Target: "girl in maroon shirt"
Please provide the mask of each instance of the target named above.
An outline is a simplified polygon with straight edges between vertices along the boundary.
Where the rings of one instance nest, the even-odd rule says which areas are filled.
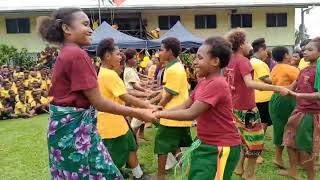
[[[159,118],[164,118],[180,120],[191,119],[197,119],[197,139],[192,145],[191,163],[189,172],[188,179],[192,180],[197,179],[201,180],[222,179],[230,180],[233,172],[236,166],[240,156],[241,146],[240,148],[241,141],[240,136],[233,120],[231,93],[228,84],[223,76],[221,76],[221,69],[228,64],[231,53],[231,45],[224,39],[220,37],[214,37],[207,39],[199,49],[194,63],[195,70],[199,78],[201,78],[190,98],[184,104],[172,109],[156,113]],[[183,155],[182,160],[189,155],[188,153]],[[219,165],[226,161],[225,165]]]
[[[235,170],[235,174],[242,176],[243,179],[252,180],[256,179],[255,174],[256,159],[261,154],[263,147],[264,133],[259,113],[255,103],[254,89],[266,91],[276,91],[283,95],[288,94],[289,90],[283,87],[271,85],[254,81],[253,78],[253,69],[248,58],[245,57],[250,53],[251,46],[247,41],[245,32],[240,29],[236,29],[228,34],[227,38],[232,45],[233,54],[228,65],[224,70],[224,75],[226,78],[231,90],[233,105],[233,110],[236,120],[236,124],[240,132],[243,143],[243,149],[239,163]],[[244,169],[244,161],[246,157],[248,160],[247,168]]]
[[[297,103],[296,108],[289,119],[285,128],[283,140],[283,144],[287,147],[289,156],[290,168],[287,170],[283,170],[278,174],[291,177],[295,179],[299,179],[296,165],[301,164],[307,172],[308,180],[314,180],[316,177],[315,162],[319,154],[320,146],[320,113],[319,78],[317,73],[319,73],[320,53],[320,37],[317,37],[307,44],[303,53],[305,60],[310,62],[310,66],[302,70],[299,75],[297,81],[293,83],[290,87],[294,92],[290,93],[296,97]]]
[[[136,109],[118,105],[112,102],[107,100],[100,94],[97,81],[97,76],[90,58],[86,52],[79,47],[90,45],[90,37],[92,33],[88,17],[81,9],[75,8],[62,8],[55,11],[51,17],[41,17],[38,21],[38,30],[42,38],[47,42],[61,45],[61,51],[57,58],[53,71],[52,82],[52,86],[50,90],[50,96],[54,97],[50,105],[50,112],[48,134],[48,143],[50,171],[53,179],[76,179],[80,178],[91,179],[99,178],[112,179],[124,179],[119,171],[113,163],[111,158],[100,137],[97,132],[95,107],[99,111],[112,113],[127,116],[132,116],[145,121],[156,119],[151,110]]]

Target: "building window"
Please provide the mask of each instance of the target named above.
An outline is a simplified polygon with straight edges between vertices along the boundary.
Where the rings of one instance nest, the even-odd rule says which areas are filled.
[[[159,16],[158,20],[159,22],[158,21],[159,25],[159,28],[162,30],[167,30],[169,29],[176,24],[177,21],[180,21],[180,16]]]
[[[269,13],[271,14],[266,14],[266,26],[269,27],[286,27],[287,25],[287,13]]]
[[[6,19],[6,27],[7,33],[30,33],[30,20],[26,18],[20,18],[18,19]]]
[[[216,28],[216,15],[195,15],[195,29],[199,29],[212,28]]]
[[[248,28],[252,27],[252,14],[231,14],[231,27],[234,28],[240,27],[243,28]]]

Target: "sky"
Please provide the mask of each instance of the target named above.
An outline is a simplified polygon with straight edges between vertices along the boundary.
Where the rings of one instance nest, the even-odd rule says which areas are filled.
[[[317,36],[320,36],[320,8],[319,6],[317,7],[313,7],[315,8],[311,9],[309,14],[304,13],[306,14],[304,16],[305,22],[305,27],[307,28],[307,32],[310,36],[310,38],[313,38]],[[301,11],[300,9],[296,9],[295,20],[295,26],[297,30],[298,28],[301,23]]]

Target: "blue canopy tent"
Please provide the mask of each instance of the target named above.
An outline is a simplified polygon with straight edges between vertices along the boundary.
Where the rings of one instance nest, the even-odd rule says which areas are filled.
[[[93,32],[93,33],[91,37],[92,39],[92,46],[90,46],[89,50],[91,51],[96,49],[96,47],[100,41],[106,38],[112,38],[116,41],[115,42],[119,47],[120,48],[126,48],[143,49],[147,47],[147,41],[128,35],[117,30],[110,26],[108,23],[104,22]]]
[[[178,39],[181,43],[181,47],[184,48],[198,48],[202,44],[204,40],[201,38],[194,35],[190,32],[182,25],[180,21],[177,22],[177,23],[160,38],[156,40],[152,40],[148,41],[148,48],[150,49],[159,48],[161,45],[161,41],[166,38],[169,37],[174,37]]]

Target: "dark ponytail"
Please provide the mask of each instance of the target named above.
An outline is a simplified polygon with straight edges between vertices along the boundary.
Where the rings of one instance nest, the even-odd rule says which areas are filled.
[[[60,44],[64,41],[64,33],[62,29],[62,24],[70,25],[74,17],[73,18],[73,13],[83,11],[79,8],[61,8],[57,10],[51,15],[51,17],[46,16],[42,16],[37,19],[37,28],[39,33],[43,40],[44,40],[51,43]]]

